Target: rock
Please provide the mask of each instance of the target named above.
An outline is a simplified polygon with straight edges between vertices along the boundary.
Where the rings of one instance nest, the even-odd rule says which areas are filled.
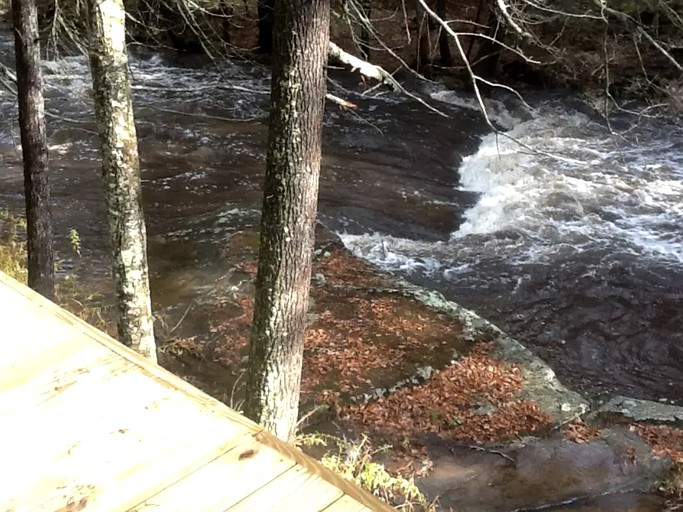
[[[312,281],[317,285],[321,287],[326,285],[326,279],[323,273],[317,273],[313,276]]]
[[[645,422],[661,424],[668,424],[676,426],[683,426],[683,407],[671,405],[645,400],[624,397],[622,396],[615,396],[598,408],[596,412],[598,416],[618,415],[633,421]]]
[[[546,439],[528,439],[525,444],[492,448],[465,445],[440,439],[431,438],[425,443],[433,463],[431,473],[416,482],[429,500],[438,497],[441,509],[464,510],[471,512],[489,512],[519,510],[565,510],[562,505],[592,503],[612,494],[622,498],[627,494],[632,494],[620,507],[590,508],[590,510],[663,510],[655,508],[633,508],[647,491],[670,470],[670,461],[652,455],[647,445],[635,435],[623,429],[613,429],[604,432],[602,437],[581,444],[572,442],[559,435]]]
[[[424,381],[428,380],[431,376],[433,372],[433,368],[430,366],[425,366],[427,367],[422,367],[418,368],[416,372],[416,376],[418,380]]]
[[[473,341],[493,341],[496,345],[494,355],[501,360],[519,366],[522,370],[525,380],[522,398],[536,402],[542,410],[551,416],[559,423],[564,422],[575,416],[586,413],[589,409],[589,403],[583,396],[565,387],[557,378],[554,372],[548,365],[520,343],[507,335],[497,327],[472,311],[445,299],[439,292],[429,291],[399,279],[401,293],[407,296],[411,296],[428,306],[458,319],[463,325],[463,338]]]
[[[489,403],[485,403],[480,405],[475,408],[473,412],[478,415],[484,416],[493,414],[497,409],[495,406]]]

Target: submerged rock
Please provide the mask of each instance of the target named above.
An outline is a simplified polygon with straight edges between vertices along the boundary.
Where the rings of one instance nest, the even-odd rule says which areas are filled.
[[[635,435],[623,430],[612,430],[586,443],[574,443],[558,435],[545,439],[528,438],[514,445],[495,449],[450,442],[430,436],[426,443],[434,465],[431,473],[417,482],[430,500],[438,497],[441,509],[465,510],[469,512],[484,512],[534,510],[561,510],[568,506],[586,505],[590,511],[591,501],[611,495],[620,495],[622,508],[600,508],[596,510],[659,510],[655,508],[633,508],[653,485],[670,470],[670,461],[652,455],[647,445]],[[647,496],[647,503],[661,502],[651,496]]]

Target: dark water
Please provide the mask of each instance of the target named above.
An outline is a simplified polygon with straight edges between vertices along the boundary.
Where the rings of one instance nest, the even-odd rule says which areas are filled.
[[[577,111],[576,103],[536,98],[537,105],[553,105],[531,114],[503,102],[490,103],[498,123],[514,128],[527,141],[583,161],[583,166],[516,152],[503,142],[480,138],[489,131],[467,97],[430,87],[432,100],[448,117],[432,113],[416,102],[385,92],[361,98],[362,88],[343,75],[332,75],[331,91],[360,104],[357,112],[342,112],[331,104],[326,115],[323,169],[320,194],[320,220],[331,229],[347,234],[344,241],[361,255],[481,312],[547,359],[567,385],[595,393],[614,392],[645,398],[675,400],[683,396],[683,280],[682,209],[678,207],[683,186],[677,153],[683,139],[675,126],[665,129],[651,123],[615,153],[603,126]],[[191,295],[206,292],[224,270],[220,247],[234,231],[257,224],[266,142],[268,71],[260,66],[236,63],[211,64],[169,55],[140,55],[131,64],[142,163],[154,301],[158,307],[170,307]],[[106,227],[86,64],[81,56],[46,63],[50,133],[55,218],[64,267],[80,274],[94,289],[107,289],[109,276]],[[22,189],[15,104],[10,94],[0,92],[0,207],[20,211]],[[79,259],[69,247],[67,232],[72,227],[80,233],[84,253]],[[340,91],[337,79],[354,92]]]

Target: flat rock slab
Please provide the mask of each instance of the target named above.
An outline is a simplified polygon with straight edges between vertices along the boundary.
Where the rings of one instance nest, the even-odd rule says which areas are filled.
[[[674,426],[683,426],[683,407],[650,401],[619,396],[615,396],[603,405],[596,411],[599,416],[604,416],[617,415],[632,421],[662,424],[668,424]]]
[[[658,498],[643,494],[659,479],[665,476],[671,465],[667,460],[653,456],[645,442],[624,429],[605,431],[602,437],[581,444],[570,441],[559,435],[544,439],[531,438],[504,448],[490,449],[447,442],[433,437],[426,442],[434,464],[432,472],[417,483],[430,499],[438,498],[442,510],[466,510],[470,512],[484,512],[534,510],[559,510],[568,505],[591,507],[598,500],[615,500],[618,495],[621,501],[620,509],[602,508],[598,510],[657,510],[651,508],[628,508],[641,501],[648,507]],[[628,506],[622,506],[624,500],[629,501]]]
[[[533,354],[530,350],[495,326],[472,311],[444,298],[440,293],[423,289],[402,280],[397,280],[403,294],[411,297],[434,309],[448,314],[463,324],[464,337],[472,341],[490,340],[496,344],[493,356],[507,363],[518,365],[522,370],[525,381],[521,398],[536,402],[543,411],[553,417],[556,422],[561,423],[589,411],[589,403],[583,396],[565,387],[557,378],[554,371],[542,360]]]

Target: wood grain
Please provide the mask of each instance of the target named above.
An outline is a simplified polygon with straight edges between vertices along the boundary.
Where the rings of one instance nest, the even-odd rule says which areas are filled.
[[[7,313],[0,328],[0,498],[0,510],[62,512],[78,510],[180,512],[230,510],[328,510],[393,510],[293,447],[281,441],[241,415],[142,357],[24,286],[0,273],[0,301]]]
[[[296,466],[268,484],[264,491],[253,494],[229,509],[230,512],[250,512],[256,510],[295,510],[299,512],[318,512],[338,499],[343,495],[342,491],[318,476],[313,474],[301,466]]]
[[[247,435],[241,443],[223,455],[167,489],[137,505],[132,509],[140,512],[145,511],[184,512],[192,510],[213,511],[226,510],[246,497],[258,491],[268,492],[270,482],[294,467],[294,462],[276,451],[262,445],[251,435]]]
[[[322,510],[325,512],[367,512],[373,510],[364,505],[362,505],[357,501],[347,495],[345,495],[327,507]]]

